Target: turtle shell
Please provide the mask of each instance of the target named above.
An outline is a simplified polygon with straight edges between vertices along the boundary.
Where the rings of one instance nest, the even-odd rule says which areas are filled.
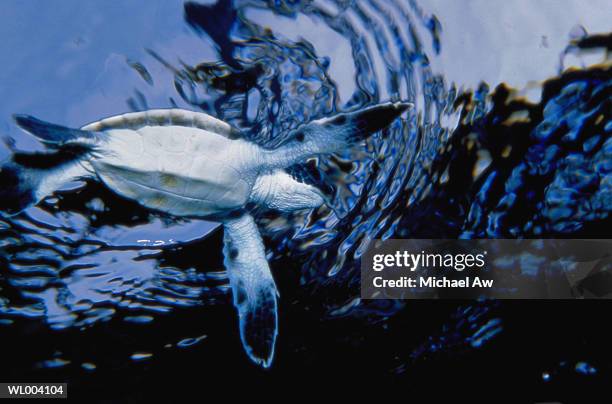
[[[226,123],[203,113],[174,109],[166,109],[124,114],[104,119],[84,126],[82,130],[101,131],[109,135],[97,148],[97,152],[92,155],[90,162],[97,175],[112,190],[149,208],[163,211],[177,216],[204,217],[214,216],[243,207],[250,194],[255,178],[248,170],[249,163],[240,160],[246,154],[240,152],[242,148],[255,146],[237,137],[236,130]]]
[[[205,113],[192,111],[176,108],[170,109],[154,109],[117,115],[105,118],[85,125],[80,129],[90,131],[106,131],[110,129],[139,129],[146,126],[171,126],[192,127],[212,132],[231,139],[238,139],[240,134],[238,130],[227,123]]]

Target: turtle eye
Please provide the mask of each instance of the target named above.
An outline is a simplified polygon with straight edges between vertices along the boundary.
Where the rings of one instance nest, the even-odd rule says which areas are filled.
[[[303,142],[305,138],[305,135],[303,131],[299,131],[295,136],[295,139],[300,142]]]

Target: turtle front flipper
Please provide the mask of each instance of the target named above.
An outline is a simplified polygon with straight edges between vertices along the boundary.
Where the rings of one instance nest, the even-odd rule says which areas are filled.
[[[365,140],[375,133],[385,128],[403,113],[413,106],[409,103],[400,102],[392,103],[391,102],[372,106],[355,111],[341,113],[333,116],[315,120],[299,126],[288,133],[276,147],[263,150],[263,162],[266,170],[284,169],[314,156],[339,152],[345,149]]]
[[[245,214],[241,216],[224,221],[224,263],[227,270],[233,294],[233,302],[238,311],[241,340],[246,351],[252,361],[266,368],[270,366],[273,358],[278,326],[277,303],[278,292],[265,256],[265,249],[258,229],[252,216]]]

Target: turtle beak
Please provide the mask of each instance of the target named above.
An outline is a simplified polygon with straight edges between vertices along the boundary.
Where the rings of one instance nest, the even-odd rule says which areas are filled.
[[[358,142],[387,127],[404,112],[413,106],[411,103],[399,102],[393,103],[385,103],[369,107],[356,111],[339,114],[326,120],[322,123],[325,128],[337,133],[344,133],[350,143]]]

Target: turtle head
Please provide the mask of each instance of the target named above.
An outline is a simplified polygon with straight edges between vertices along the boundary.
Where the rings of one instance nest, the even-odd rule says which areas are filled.
[[[366,139],[373,134],[385,128],[390,124],[413,104],[397,102],[395,103],[385,103],[350,112],[341,113],[331,117],[314,120],[295,129],[289,134],[287,141],[299,147],[300,144],[312,154],[323,154],[336,152]]]

